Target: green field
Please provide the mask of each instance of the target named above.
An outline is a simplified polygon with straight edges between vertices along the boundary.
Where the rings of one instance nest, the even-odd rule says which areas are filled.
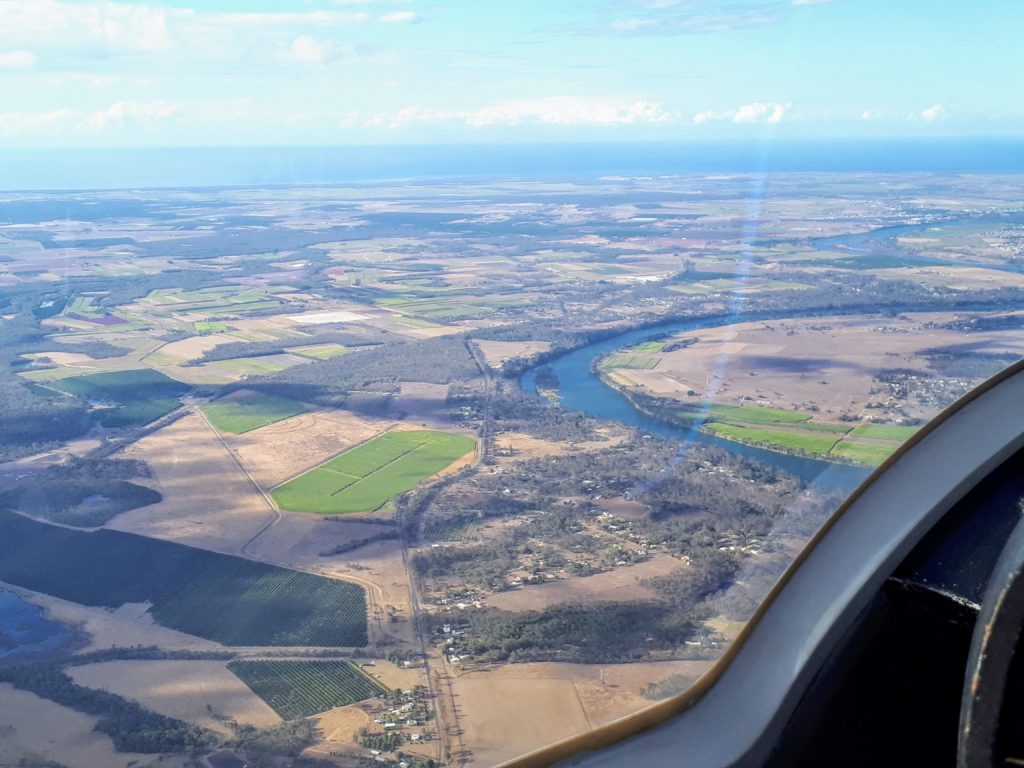
[[[475,447],[475,440],[465,436],[429,430],[390,432],[375,438],[282,485],[272,492],[272,497],[282,508],[293,511],[326,514],[340,514],[376,510],[398,494],[410,490],[424,480],[444,469]]]
[[[721,404],[710,404],[708,411],[709,418],[733,423],[746,424],[763,424],[761,425],[806,422],[811,418],[810,414],[752,405],[737,406]]]
[[[282,420],[307,411],[306,406],[287,398],[263,394],[257,394],[233,399],[224,399],[212,402],[202,407],[203,412],[214,426],[221,431],[236,434],[241,434]]]
[[[215,321],[198,321],[193,324],[195,332],[199,334],[207,334],[227,332],[228,331],[228,327],[226,323]]]
[[[852,431],[851,435],[857,437],[895,441],[905,441],[914,435],[921,427],[867,423],[858,426]]]
[[[359,647],[367,645],[367,608],[364,590],[354,584],[178,544],[110,530],[88,532],[53,526],[0,510],[0,580],[84,605],[117,608],[126,603],[150,603],[152,617],[161,625],[230,646]]]
[[[355,663],[344,661],[232,661],[227,667],[286,721],[318,714],[331,709],[351,704],[386,693],[389,689],[369,677]]]
[[[210,364],[223,369],[243,374],[266,374],[277,373],[285,370],[287,366],[274,361],[272,355],[263,357],[235,358],[217,361]]]
[[[641,354],[632,354],[627,352],[625,353],[617,353],[610,356],[604,361],[603,366],[607,368],[646,369],[652,369],[657,366],[660,359],[651,355]]]
[[[352,351],[349,347],[335,343],[325,343],[321,344],[292,347],[287,349],[286,351],[305,357],[321,360],[326,360],[346,354]]]
[[[704,429],[725,438],[781,450],[795,451],[802,453],[827,455],[836,443],[837,437],[811,433],[804,431],[789,431],[740,426],[731,424],[713,422],[705,424]]]
[[[856,462],[873,466],[881,464],[899,447],[899,443],[876,444],[862,443],[845,440],[836,445],[832,451],[832,455],[848,459]]]
[[[75,395],[97,404],[101,407],[96,416],[99,423],[106,427],[137,427],[142,426],[181,406],[180,398],[191,390],[190,386],[174,380],[157,371],[144,369],[101,373],[70,377],[48,382],[47,386],[60,391]]]
[[[641,354],[654,354],[662,352],[667,342],[649,341],[633,347],[630,351]]]

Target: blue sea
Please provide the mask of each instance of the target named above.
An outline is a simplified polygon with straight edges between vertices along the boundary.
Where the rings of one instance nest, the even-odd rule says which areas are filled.
[[[0,190],[132,189],[136,188],[340,184],[404,180],[514,178],[539,179],[625,175],[659,175],[694,172],[737,173],[800,172],[1024,172],[1024,139],[862,140],[668,143],[340,147],[280,147],[87,150],[0,150]]]

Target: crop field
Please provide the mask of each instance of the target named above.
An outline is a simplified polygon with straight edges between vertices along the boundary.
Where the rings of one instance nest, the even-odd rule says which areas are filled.
[[[858,426],[851,432],[852,436],[866,438],[897,441],[905,441],[914,435],[921,428],[912,426],[867,423]]]
[[[361,587],[328,578],[168,542],[110,530],[87,532],[52,526],[0,510],[0,580],[83,605],[116,608],[126,603],[150,603],[152,616],[161,625],[230,646],[361,647],[368,643],[365,593]]]
[[[735,406],[723,404],[711,404],[709,408],[709,416],[714,419],[734,423],[759,424],[777,424],[806,422],[811,418],[810,414],[765,407],[748,405],[740,406]]]
[[[228,332],[228,327],[226,323],[215,321],[198,321],[193,324],[195,332],[199,334],[219,333]]]
[[[268,355],[262,357],[234,358],[215,362],[215,366],[226,370],[245,375],[252,374],[266,374],[277,373],[285,370],[288,366],[280,363],[275,356]]]
[[[287,351],[301,356],[319,360],[325,360],[347,354],[353,350],[343,345],[335,343],[320,344],[303,346],[291,347]]]
[[[606,359],[603,365],[608,368],[647,369],[652,369],[656,367],[660,361],[658,357],[646,354],[633,354],[628,353],[617,353],[610,356]]]
[[[284,484],[272,492],[273,499],[283,508],[293,511],[326,514],[339,514],[376,510],[397,494],[410,490],[424,480],[441,471],[475,448],[474,439],[465,436],[429,430],[391,432],[377,437]]]
[[[174,380],[157,371],[149,370],[128,370],[69,377],[48,383],[51,388],[113,407],[103,409],[98,415],[99,423],[107,427],[135,427],[142,426],[181,406],[180,398],[191,390],[190,386]]]
[[[832,455],[842,457],[860,463],[874,466],[882,463],[899,447],[899,443],[888,443],[876,444],[862,443],[844,440],[836,445],[832,451]]]
[[[661,353],[667,342],[649,341],[636,346],[631,349],[632,352],[640,354],[652,354]]]
[[[721,423],[706,423],[705,429],[721,437],[773,448],[796,451],[802,453],[828,455],[839,438],[833,436],[816,434],[799,431],[775,430]]]
[[[217,400],[202,407],[203,412],[214,426],[220,431],[235,434],[241,434],[297,415],[308,410],[304,405],[288,398],[263,394],[253,394],[243,397]]]
[[[315,715],[334,708],[348,705],[386,693],[389,689],[366,675],[357,665],[346,661],[234,661],[227,667],[285,720],[290,720]]]

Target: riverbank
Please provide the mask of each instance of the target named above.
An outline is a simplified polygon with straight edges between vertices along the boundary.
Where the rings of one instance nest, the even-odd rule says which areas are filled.
[[[827,429],[834,425],[816,423],[824,434],[807,436],[794,432],[787,433],[783,429],[770,434],[779,435],[779,440],[791,439],[807,444],[808,439],[819,438],[819,442],[811,443],[821,446],[820,450],[804,450],[797,446],[750,438],[745,439],[743,430],[747,430],[746,434],[769,432],[742,422],[716,421],[714,417],[695,413],[692,419],[675,418],[665,412],[670,409],[664,401],[653,399],[638,387],[626,385],[619,381],[607,370],[600,367],[600,361],[595,361],[593,372],[605,385],[619,392],[640,412],[669,424],[680,426],[738,444],[757,448],[786,456],[805,458],[872,469],[881,464],[896,447],[877,455],[877,461],[858,461],[853,458],[832,453],[842,442],[842,436],[856,428],[852,425],[840,434]]]

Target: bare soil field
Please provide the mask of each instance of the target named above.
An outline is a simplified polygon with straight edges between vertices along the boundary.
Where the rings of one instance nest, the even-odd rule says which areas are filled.
[[[566,578],[546,583],[532,585],[488,596],[486,602],[493,607],[509,611],[542,610],[553,605],[572,602],[616,601],[630,602],[655,599],[657,595],[653,589],[642,584],[642,580],[665,575],[685,567],[678,559],[665,555],[659,555],[647,561],[588,576]]]
[[[587,731],[653,704],[639,692],[647,684],[680,674],[697,677],[710,667],[710,662],[670,661],[632,664],[592,665],[549,663],[513,664],[486,670],[455,673],[452,679],[452,688],[459,715],[463,746],[470,754],[470,764],[476,767],[492,766],[530,751]]]
[[[360,559],[362,549],[356,549],[338,556],[322,557],[321,554],[355,541],[395,530],[387,526],[360,522],[348,517],[344,522],[337,522],[318,516],[305,515],[298,513],[283,513],[281,520],[261,535],[246,548],[246,553],[257,558],[290,564],[304,569],[321,570],[339,558]]]
[[[436,423],[446,423],[450,421],[446,402],[448,394],[449,386],[445,384],[436,384],[420,382],[401,382],[398,394],[394,396],[391,408],[391,413],[406,413],[409,421],[418,420],[424,420]]]
[[[692,402],[704,398],[726,403],[749,399],[757,404],[786,409],[806,410],[815,405],[825,420],[835,419],[844,412],[870,417],[864,406],[872,401],[878,373],[895,370],[928,372],[925,350],[962,350],[965,343],[985,352],[1024,355],[1024,340],[1017,329],[965,331],[936,327],[962,316],[951,313],[913,313],[890,319],[875,316],[820,318],[745,323],[684,333],[674,338],[695,340],[690,346],[664,354],[653,370],[614,369],[618,373],[657,394]],[[690,388],[699,394],[694,398],[685,394]],[[929,417],[930,412],[910,413],[914,416]]]
[[[202,415],[194,411],[143,439],[124,450],[125,457],[146,460],[154,476],[148,482],[165,497],[158,504],[121,514],[107,524],[109,528],[234,554],[265,525],[276,517],[273,508],[234,460]]]
[[[627,520],[639,520],[645,518],[649,511],[648,507],[639,501],[627,499],[622,497],[616,497],[597,500],[594,505],[605,512]]]
[[[222,344],[242,342],[242,339],[227,333],[216,333],[207,335],[194,336],[165,344],[151,354],[158,360],[166,360],[181,363],[187,362],[201,358],[204,353]]]
[[[480,340],[475,342],[488,365],[497,370],[501,370],[506,360],[517,358],[531,357],[548,351],[551,347],[550,342],[540,341],[500,341]]]
[[[97,719],[41,698],[31,693],[18,690],[7,684],[0,684],[0,766],[35,765],[50,761],[78,768],[116,768],[120,766],[149,766],[157,763],[157,756],[116,752],[109,737],[93,730]]]
[[[74,627],[87,636],[88,643],[81,651],[88,652],[116,647],[151,646],[175,650],[213,650],[223,648],[217,643],[157,625],[147,611],[148,606],[140,604],[130,604],[115,610],[98,607],[89,607],[14,586],[5,584],[3,589],[16,593],[24,599],[45,609],[47,618]]]
[[[342,410],[307,412],[243,434],[225,436],[226,441],[244,466],[265,491],[318,465],[349,448],[386,430],[391,424],[383,420],[366,418]]]
[[[224,718],[259,727],[270,726],[281,722],[281,718],[226,667],[226,662],[202,660],[148,660],[144,661],[111,661],[69,668],[68,673],[80,685],[102,689],[137,701],[145,707],[161,714],[196,724],[226,735],[231,733]]]
[[[1024,275],[996,269],[987,269],[979,267],[957,267],[931,266],[929,267],[913,267],[873,270],[872,274],[883,279],[905,280],[931,287],[939,287],[965,291],[966,290],[991,289],[1003,287],[1024,287]]]
[[[364,754],[368,751],[357,743],[358,734],[364,728],[373,728],[372,718],[356,706],[348,706],[331,710],[313,718],[323,734],[323,740],[303,752],[304,757],[324,759],[339,754]]]

